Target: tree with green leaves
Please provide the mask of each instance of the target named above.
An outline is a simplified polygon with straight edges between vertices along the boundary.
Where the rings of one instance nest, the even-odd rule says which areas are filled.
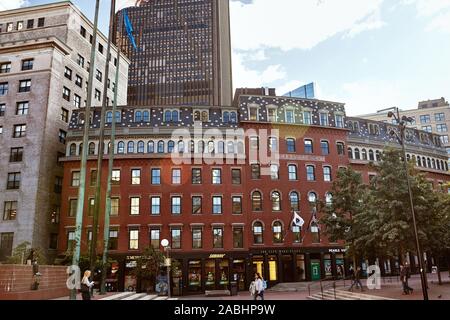
[[[136,261],[136,266],[132,273],[136,277],[137,281],[137,292],[142,292],[142,290],[149,291],[154,287],[156,281],[156,277],[161,273],[161,269],[164,264],[165,260],[165,256],[161,251],[156,249],[152,246],[148,246],[143,252]]]

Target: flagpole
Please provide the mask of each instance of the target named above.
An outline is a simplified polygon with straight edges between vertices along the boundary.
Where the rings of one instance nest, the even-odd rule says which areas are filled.
[[[102,267],[101,290],[102,295],[106,294],[106,286],[107,266],[108,254],[110,221],[111,209],[111,187],[112,173],[114,158],[115,143],[116,125],[116,118],[117,102],[119,83],[119,70],[121,61],[121,46],[122,42],[120,37],[120,44],[116,43],[117,51],[117,63],[115,77],[116,89],[114,93],[114,99],[112,112],[113,116],[113,120],[111,126],[111,134],[109,151],[108,172],[106,198],[105,212],[104,223],[104,239],[103,248]],[[123,26],[123,15],[122,17],[120,27],[120,31]],[[115,7],[115,0],[112,0],[112,6]],[[115,17],[111,17],[114,18],[114,24],[115,22]]]
[[[97,166],[97,176],[95,190],[95,196],[92,231],[92,238],[90,252],[90,269],[93,275],[94,274],[97,258],[96,251],[97,247],[99,216],[100,212],[101,188],[102,183],[101,183],[103,164],[103,158],[105,149],[104,146],[105,118],[107,103],[108,82],[110,65],[112,59],[110,59],[111,47],[111,42],[113,35],[113,28],[115,13],[115,0],[113,5],[111,5],[110,14],[110,19],[108,41],[104,73],[104,77],[103,95],[100,119]],[[117,92],[117,83],[114,91]],[[117,103],[115,98],[114,103]]]
[[[75,248],[73,252],[72,263],[73,266],[79,266],[82,229],[84,207],[86,180],[86,173],[88,150],[89,136],[92,94],[94,73],[95,63],[98,22],[100,0],[96,0],[95,13],[93,29],[93,39],[91,47],[90,64],[89,77],[87,89],[87,97],[86,101],[84,125],[83,138],[83,144],[81,157],[80,176],[80,180],[78,192],[75,235]],[[70,293],[70,300],[76,300],[77,292],[77,288],[73,288]]]

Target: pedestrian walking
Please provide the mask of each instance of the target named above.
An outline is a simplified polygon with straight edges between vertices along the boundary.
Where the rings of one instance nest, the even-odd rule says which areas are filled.
[[[406,295],[412,294],[414,290],[410,287],[408,281],[411,276],[411,275],[408,263],[404,264],[406,265],[401,265],[400,268],[400,279],[402,283],[403,287],[403,294]]]
[[[352,267],[350,270],[352,277],[352,284],[349,290],[350,291],[352,291],[354,286],[356,286],[356,288],[358,288],[362,291],[364,291],[361,281],[361,268],[359,267],[358,266],[355,272]]]
[[[253,296],[255,301],[260,297],[263,302],[264,300],[264,291],[266,286],[264,280],[259,273],[257,273],[255,274],[254,289],[254,294]]]
[[[86,270],[82,279],[81,284],[81,288],[82,300],[91,300],[91,287],[92,289],[94,285],[94,281],[90,281],[91,271],[87,270]]]

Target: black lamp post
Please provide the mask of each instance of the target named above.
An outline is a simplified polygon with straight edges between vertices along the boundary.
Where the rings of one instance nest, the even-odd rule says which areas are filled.
[[[400,115],[398,107],[396,108],[396,113],[391,111],[388,115],[389,118],[394,118],[398,124],[400,131],[400,135],[395,131],[393,130],[389,133],[393,136],[396,136],[402,148],[403,155],[404,159],[404,167],[406,175],[409,195],[410,199],[410,205],[413,222],[414,232],[419,265],[420,271],[421,281],[423,296],[424,300],[429,300],[428,296],[426,276],[426,271],[424,267],[423,256],[420,246],[417,228],[416,217],[414,207],[413,196],[409,174],[407,161],[407,157],[405,145],[405,135],[406,127],[407,123],[411,123],[413,120],[412,118],[404,116],[400,119]]]

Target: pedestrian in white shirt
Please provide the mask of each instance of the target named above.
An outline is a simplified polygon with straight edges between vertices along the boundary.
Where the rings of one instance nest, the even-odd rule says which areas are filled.
[[[94,285],[94,281],[90,281],[91,271],[87,270],[86,270],[82,279],[81,284],[81,289],[82,299],[85,300],[91,300],[91,289]]]
[[[254,280],[255,285],[255,289],[254,300],[256,301],[259,296],[263,302],[264,298],[264,283],[262,278],[260,274],[256,272],[255,277],[255,282]]]

